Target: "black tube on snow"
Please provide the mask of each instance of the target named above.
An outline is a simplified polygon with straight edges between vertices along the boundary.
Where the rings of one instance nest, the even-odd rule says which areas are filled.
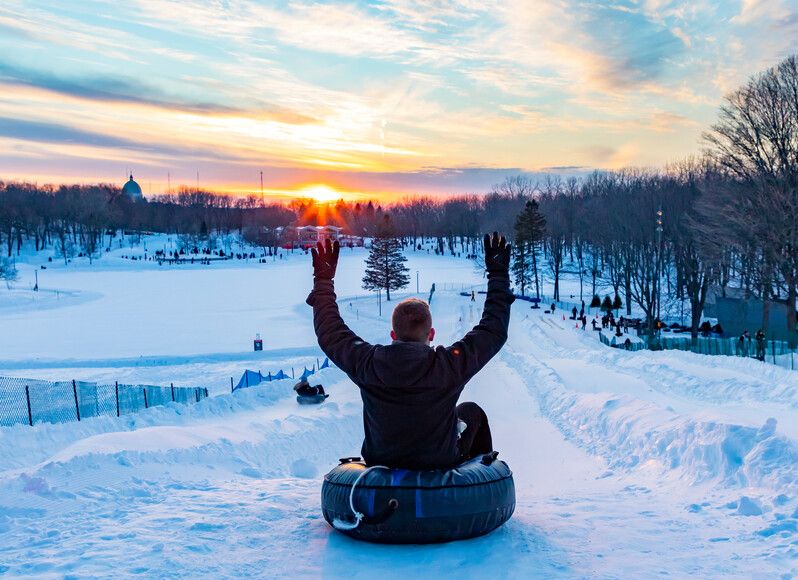
[[[403,469],[373,469],[360,478],[368,467],[362,462],[347,458],[325,476],[322,488],[322,509],[325,520],[342,532],[356,539],[380,543],[413,544],[444,542],[469,538],[487,534],[502,525],[512,516],[515,506],[515,491],[512,473],[506,463],[496,459],[492,454],[476,458],[449,470],[416,471]],[[350,505],[350,493],[354,509],[358,512],[357,521]],[[346,521],[352,522],[352,526],[341,526]],[[357,482],[354,494],[351,487]]]
[[[323,394],[318,394],[314,395],[297,395],[296,399],[299,404],[318,404],[324,402],[329,395]]]

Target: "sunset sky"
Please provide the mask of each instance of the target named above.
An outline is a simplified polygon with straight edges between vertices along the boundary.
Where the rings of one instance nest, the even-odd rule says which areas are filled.
[[[25,179],[40,183],[109,181],[121,184],[130,169],[147,195],[166,191],[168,173],[173,186],[200,183],[203,187],[234,192],[258,192],[261,170],[267,194],[281,195],[321,184],[346,194],[478,193],[518,172],[574,174],[598,168],[660,166],[700,151],[700,134],[714,120],[722,96],[756,72],[798,50],[798,0],[636,0],[592,2],[561,0],[389,0],[367,3],[268,2],[249,0],[132,0],[124,2],[3,0],[0,4],[0,179]]]

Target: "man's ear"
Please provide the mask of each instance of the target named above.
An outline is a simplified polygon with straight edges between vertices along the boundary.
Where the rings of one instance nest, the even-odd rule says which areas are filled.
[[[429,332],[428,339],[429,342],[431,342],[434,340],[435,334],[435,329],[433,328],[431,328]]]
[[[394,330],[391,330],[390,332],[390,336],[393,341],[397,340],[397,336]]]

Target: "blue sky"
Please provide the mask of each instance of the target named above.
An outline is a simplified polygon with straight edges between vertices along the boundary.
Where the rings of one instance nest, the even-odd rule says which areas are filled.
[[[723,96],[750,76],[798,50],[798,2],[787,0],[671,1],[667,0],[605,1],[386,0],[381,2],[304,2],[132,0],[128,2],[4,0],[0,7],[0,178],[52,182],[119,181],[131,169],[147,193],[164,191],[168,182],[194,184],[197,170],[204,186],[236,193],[258,188],[260,170],[269,192],[286,195],[318,182],[348,193],[383,194],[481,192],[510,174],[660,165],[700,152],[701,134],[714,119]]]

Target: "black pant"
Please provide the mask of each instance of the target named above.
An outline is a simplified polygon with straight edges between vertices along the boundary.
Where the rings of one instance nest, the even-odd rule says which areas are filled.
[[[456,411],[458,419],[466,423],[466,429],[461,433],[458,445],[460,449],[461,458],[462,462],[481,455],[487,454],[493,451],[492,439],[487,416],[480,406],[472,402],[464,402],[457,406]]]

